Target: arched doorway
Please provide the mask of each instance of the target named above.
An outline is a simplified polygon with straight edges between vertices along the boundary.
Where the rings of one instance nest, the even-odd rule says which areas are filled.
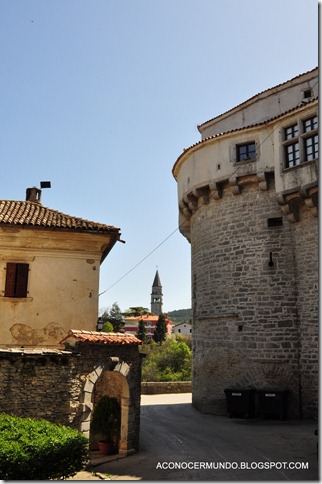
[[[110,358],[107,364],[98,367],[91,373],[86,378],[81,397],[81,403],[83,407],[83,411],[80,424],[80,429],[90,441],[91,449],[96,445],[91,437],[90,426],[93,411],[101,397],[105,395],[116,398],[120,404],[121,410],[120,436],[117,449],[119,454],[128,454],[133,452],[132,443],[131,432],[133,432],[134,410],[131,400],[128,379],[130,371],[130,367],[124,362],[119,362],[119,358]]]

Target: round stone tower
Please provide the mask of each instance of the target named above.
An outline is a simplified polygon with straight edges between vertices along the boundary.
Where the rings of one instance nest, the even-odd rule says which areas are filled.
[[[318,322],[317,265],[318,261],[317,184],[317,155],[307,148],[317,140],[317,103],[312,86],[318,72],[314,70],[257,96],[199,127],[203,139],[183,152],[174,165],[173,172],[178,184],[180,230],[191,244],[193,325],[192,332],[193,353],[192,400],[195,407],[204,413],[226,414],[225,388],[230,386],[283,387],[289,391],[289,416],[315,417],[317,411],[318,365]],[[294,153],[291,142],[300,147],[299,161],[293,164],[290,153]],[[308,102],[299,102],[310,88],[312,92]],[[290,142],[287,137],[290,127],[295,129]],[[308,119],[312,129],[306,133],[304,126]]]

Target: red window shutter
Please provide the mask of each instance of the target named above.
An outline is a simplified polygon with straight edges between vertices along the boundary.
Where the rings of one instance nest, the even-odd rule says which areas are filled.
[[[7,263],[6,283],[5,288],[5,297],[27,297],[27,289],[29,268],[29,264],[23,263]]]
[[[17,265],[16,280],[15,297],[26,297],[27,295],[28,271],[29,273],[29,264],[22,263]]]
[[[16,263],[7,263],[6,272],[5,294],[5,297],[14,297],[15,293],[15,288],[16,268]]]

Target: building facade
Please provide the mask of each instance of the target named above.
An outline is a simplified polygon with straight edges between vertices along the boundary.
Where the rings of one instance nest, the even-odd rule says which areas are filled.
[[[120,236],[120,232],[118,228],[70,216],[44,206],[41,202],[41,192],[38,188],[27,189],[26,201],[0,200],[0,316],[1,322],[0,345],[57,345],[61,338],[71,329],[94,330],[97,322],[98,306],[99,274],[101,264]]]
[[[125,317],[124,332],[125,334],[129,334],[136,335],[139,327],[139,323],[142,319],[145,324],[146,330],[146,337],[149,342],[153,339],[154,331],[158,321],[159,316],[150,314],[151,315],[146,315]],[[166,334],[168,338],[171,335],[173,326],[171,320],[169,319],[167,314],[165,314],[165,321],[167,330]]]
[[[289,389],[289,416],[316,418],[318,406],[318,193],[318,69],[308,72],[258,94],[243,103],[198,127],[202,140],[183,151],[172,169],[178,186],[179,229],[191,244],[192,271],[193,347],[193,374],[192,379],[193,405],[204,413],[226,414],[224,389],[229,386],[277,386]]]
[[[26,201],[0,200],[0,411],[23,417],[44,418],[55,423],[67,425],[77,429],[90,439],[92,448],[98,445],[90,429],[93,411],[100,398],[105,395],[117,398],[121,409],[120,438],[117,444],[117,453],[127,455],[137,451],[139,445],[141,378],[141,357],[138,346],[143,343],[134,336],[117,333],[95,332],[98,310],[99,273],[100,265],[121,235],[118,228],[67,215],[41,205],[41,191],[36,188],[27,189]]]
[[[190,339],[191,337],[192,331],[192,327],[191,323],[187,322],[181,322],[183,323],[178,323],[173,326],[173,334],[177,334],[185,336],[188,336]]]

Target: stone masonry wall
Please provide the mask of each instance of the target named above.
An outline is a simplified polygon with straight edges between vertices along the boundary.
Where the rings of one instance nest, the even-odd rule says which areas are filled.
[[[193,322],[193,374],[192,381],[194,406],[205,413],[226,414],[226,406],[224,389],[229,386],[282,386],[290,389],[289,416],[300,416],[299,377],[299,336],[300,332],[297,305],[296,271],[292,246],[292,227],[284,215],[282,226],[268,227],[268,218],[279,218],[283,215],[277,203],[273,180],[270,179],[269,191],[261,191],[256,184],[244,185],[240,195],[234,195],[227,185],[221,199],[201,205],[191,218],[192,288]],[[269,265],[271,253],[273,265]]]
[[[78,395],[78,391],[71,382],[77,378],[77,357],[67,352],[63,355],[59,352],[38,350],[34,352],[27,353],[17,350],[0,350],[0,411],[18,416],[44,418],[54,423],[59,423],[72,426],[75,415],[75,407],[74,402]]]
[[[318,352],[319,344],[318,271],[319,258],[318,247],[318,219],[312,215],[308,208],[303,207],[300,216],[300,221],[292,225],[292,238],[294,246],[298,299],[297,304],[300,323],[300,383],[302,395],[303,416],[309,416],[317,419],[318,411],[319,378],[318,371],[319,367],[318,360],[319,356]]]
[[[146,395],[151,394],[156,394],[179,393],[191,393],[192,387],[191,381],[187,381],[183,382],[141,382],[141,393]]]
[[[119,376],[124,380],[123,386],[126,390],[125,400],[128,408],[126,414],[129,418],[126,424],[128,441],[124,443],[124,448],[128,450],[137,450],[139,444],[140,410],[141,359],[137,347],[98,345],[90,345],[82,344],[74,351],[51,350],[38,348],[26,350],[16,349],[6,349],[0,350],[0,411],[23,417],[44,418],[52,422],[67,425],[82,431],[89,436],[89,426],[93,405],[95,385],[104,374],[109,373],[109,357],[117,357],[120,362],[120,372],[126,366],[125,374]],[[103,373],[98,372],[98,368],[104,369]],[[84,421],[89,423],[84,427]]]

